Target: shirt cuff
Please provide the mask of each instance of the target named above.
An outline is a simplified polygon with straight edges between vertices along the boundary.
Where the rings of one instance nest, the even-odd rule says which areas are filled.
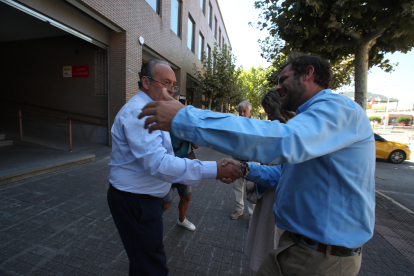
[[[251,162],[247,162],[249,166],[249,174],[245,179],[249,181],[256,182],[256,181],[259,176],[257,173],[257,166],[261,166],[259,165]]]
[[[216,179],[217,175],[217,165],[216,161],[201,161],[203,165],[202,174],[202,179]]]
[[[171,126],[171,131],[175,136],[188,141],[195,142],[195,129],[198,116],[194,114],[198,111],[192,106],[186,106],[179,111],[175,116],[172,121]]]

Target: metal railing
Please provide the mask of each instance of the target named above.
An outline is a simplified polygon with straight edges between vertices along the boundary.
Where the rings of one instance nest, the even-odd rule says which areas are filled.
[[[0,110],[0,114],[4,114],[19,118],[20,136],[23,141],[23,130],[22,119],[41,122],[66,128],[67,126],[69,130],[69,151],[72,152],[72,123],[77,122],[88,125],[107,126],[108,117],[104,117],[78,113],[70,111],[57,109],[53,108],[21,103],[2,99],[0,99],[0,107],[5,107]],[[52,122],[48,121],[31,118],[22,116],[22,110],[26,113],[32,113],[42,115],[55,120],[60,119],[67,121],[68,125],[57,124],[56,122]],[[11,109],[18,110],[20,114],[16,115],[4,112],[6,108],[7,109]],[[55,113],[64,113],[61,115],[57,115],[51,114],[48,112]],[[109,144],[109,137],[108,142]]]
[[[19,125],[20,135],[20,139],[23,140],[23,119],[45,123],[62,127],[68,127],[69,133],[69,152],[72,152],[72,119],[63,116],[53,115],[35,111],[27,110],[21,108],[6,106],[0,105],[1,106],[12,109],[18,110]],[[44,116],[61,119],[69,121],[68,122],[68,126],[48,121],[31,118],[27,117],[23,117],[22,112],[22,111],[26,111],[25,112],[38,114]],[[0,112],[0,113],[8,115],[12,115],[11,114],[4,112]],[[15,117],[17,116],[13,115],[11,116]],[[77,120],[75,121],[79,121],[81,120]]]

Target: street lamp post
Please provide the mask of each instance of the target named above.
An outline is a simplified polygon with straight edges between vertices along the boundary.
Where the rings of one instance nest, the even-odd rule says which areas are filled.
[[[383,128],[385,131],[386,123],[388,126],[388,119],[389,121],[388,117],[388,113],[389,99],[390,99],[388,95],[387,97],[387,101],[386,112],[384,122]]]

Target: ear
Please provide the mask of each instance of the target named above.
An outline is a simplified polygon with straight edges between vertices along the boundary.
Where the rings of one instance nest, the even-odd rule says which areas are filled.
[[[145,77],[141,78],[141,81],[142,85],[145,89],[146,90],[150,89],[149,88],[149,80],[150,82],[149,78]]]
[[[307,67],[306,70],[305,74],[303,76],[303,80],[304,82],[308,81],[313,77],[314,73],[314,67],[310,65],[310,66]]]

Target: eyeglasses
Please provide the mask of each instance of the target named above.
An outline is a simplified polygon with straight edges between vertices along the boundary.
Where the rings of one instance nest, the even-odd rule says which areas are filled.
[[[170,90],[174,92],[178,92],[179,90],[179,86],[175,86],[168,84],[163,83],[157,80],[156,80],[149,76],[146,76],[146,77],[163,85],[168,89],[166,90]]]

